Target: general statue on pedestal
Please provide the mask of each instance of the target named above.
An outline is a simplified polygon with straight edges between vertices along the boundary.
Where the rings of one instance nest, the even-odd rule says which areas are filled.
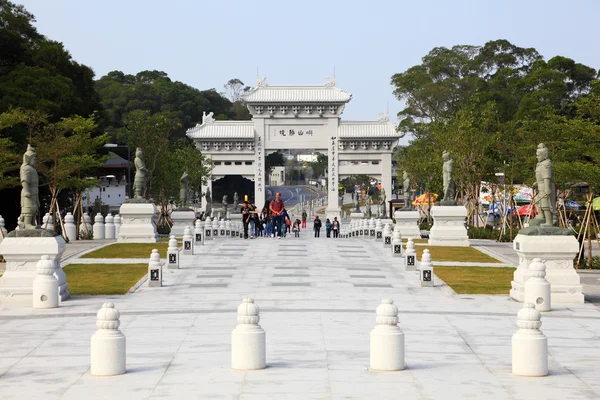
[[[186,208],[188,204],[188,175],[187,171],[185,171],[180,179],[180,207],[182,208]]]
[[[28,229],[37,229],[36,218],[39,212],[39,178],[35,167],[37,160],[37,156],[33,147],[28,145],[27,150],[24,154],[23,159],[23,163],[20,169],[20,180],[22,185],[21,196],[21,215],[19,221],[19,229],[23,230]]]
[[[449,205],[451,206],[459,204],[454,198],[455,194],[455,183],[453,179],[453,174],[454,162],[449,152],[445,150],[442,155],[443,162],[443,200],[439,202],[442,205]]]
[[[141,148],[137,148],[135,156],[134,165],[136,170],[135,175],[133,187],[134,193],[134,199],[138,200],[140,199],[144,199],[144,191],[147,181],[147,177],[148,171],[145,165],[143,158],[143,153]]]

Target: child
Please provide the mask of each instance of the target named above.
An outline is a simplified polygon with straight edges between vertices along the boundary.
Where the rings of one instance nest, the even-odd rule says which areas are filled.
[[[299,237],[300,227],[297,219],[293,224],[292,231],[294,232],[294,236],[297,237]]]

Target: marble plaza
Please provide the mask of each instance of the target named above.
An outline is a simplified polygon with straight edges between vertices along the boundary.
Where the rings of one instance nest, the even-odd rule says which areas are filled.
[[[508,295],[494,296],[455,295],[435,277],[435,288],[421,287],[416,271],[407,272],[382,243],[368,239],[314,239],[308,229],[300,238],[244,240],[217,238],[196,249],[196,255],[181,255],[180,269],[163,269],[163,287],[149,287],[145,284],[126,296],[72,297],[57,309],[33,311],[30,306],[0,303],[0,399],[139,399],[162,398],[193,399],[494,399],[594,399],[600,397],[600,310],[591,304],[555,305],[550,313],[543,313],[541,330],[548,338],[550,376],[540,378],[517,377],[511,374],[511,336],[516,332],[516,314],[523,304],[510,300]],[[120,313],[121,329],[127,340],[126,375],[99,377],[90,375],[90,339],[96,331],[96,313],[106,301],[113,302]],[[375,324],[375,310],[384,298],[392,298],[399,311],[399,327],[404,331],[406,368],[397,372],[369,371],[369,335]],[[252,296],[260,309],[260,324],[266,333],[266,370],[240,371],[231,369],[231,334],[237,323],[235,311],[245,296]],[[75,254],[66,263],[81,262]]]

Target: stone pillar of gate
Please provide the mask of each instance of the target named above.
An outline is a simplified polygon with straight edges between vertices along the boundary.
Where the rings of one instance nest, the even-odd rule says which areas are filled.
[[[339,147],[338,118],[331,118],[327,127],[328,134],[327,138],[328,158],[328,183],[327,187],[328,199],[328,205],[326,211],[326,215],[331,221],[336,216],[340,221],[341,217],[341,210],[338,204],[339,163]]]
[[[264,123],[261,118],[257,124],[256,120],[254,125],[255,133],[255,144],[254,149],[255,153],[254,166],[254,203],[259,209],[264,205],[266,197],[265,180],[265,132]]]
[[[385,191],[386,197],[386,202],[385,207],[387,211],[385,212],[389,213],[389,207],[387,201],[392,199],[392,153],[382,153],[380,165],[381,165],[381,181],[382,187]],[[389,218],[392,218],[393,216],[388,215]]]

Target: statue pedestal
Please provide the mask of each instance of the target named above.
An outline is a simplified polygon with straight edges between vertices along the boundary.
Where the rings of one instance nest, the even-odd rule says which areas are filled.
[[[325,212],[326,216],[326,218],[329,218],[331,222],[334,218],[337,217],[338,221],[341,220],[341,211],[339,208],[335,207],[336,208],[327,208]]]
[[[430,231],[429,245],[448,246],[460,246],[469,247],[469,241],[465,223],[468,214],[465,206],[433,206],[431,209],[431,214],[434,220],[433,226]]]
[[[183,233],[186,226],[188,226],[193,230],[194,226],[195,216],[195,212],[190,209],[172,210],[171,217],[173,224],[170,234],[179,237],[183,237]]]
[[[402,238],[420,238],[420,231],[418,223],[419,223],[420,215],[418,211],[410,210],[402,211],[398,210],[393,214],[396,220],[396,224],[399,228]]]
[[[232,221],[236,221],[242,222],[243,216],[240,211],[236,213],[230,213],[229,218]]]
[[[158,238],[155,221],[156,207],[153,203],[124,203],[120,208],[120,212],[122,224],[119,233],[118,242],[125,243],[153,243],[157,242]]]
[[[353,220],[359,220],[364,219],[364,214],[361,212],[352,212],[350,215],[350,219]]]
[[[584,304],[584,299],[580,278],[573,266],[573,261],[579,250],[578,240],[573,235],[565,236],[543,235],[533,236],[518,234],[513,242],[513,248],[519,257],[519,264],[517,269],[514,273],[514,279],[511,283],[510,297],[520,302],[524,302],[524,285],[531,276],[529,269],[529,265],[534,258],[540,258],[546,262],[546,279],[551,285],[551,298],[552,304],[559,303],[573,303]]]
[[[56,262],[57,267],[54,276],[59,281],[59,297],[62,302],[70,297],[65,274],[59,264],[67,245],[61,236],[52,236],[50,237],[6,237],[0,244],[0,252],[6,260],[6,270],[0,280],[0,302],[25,302],[31,306],[33,290],[32,286],[36,273],[36,265],[42,255],[47,255]]]

